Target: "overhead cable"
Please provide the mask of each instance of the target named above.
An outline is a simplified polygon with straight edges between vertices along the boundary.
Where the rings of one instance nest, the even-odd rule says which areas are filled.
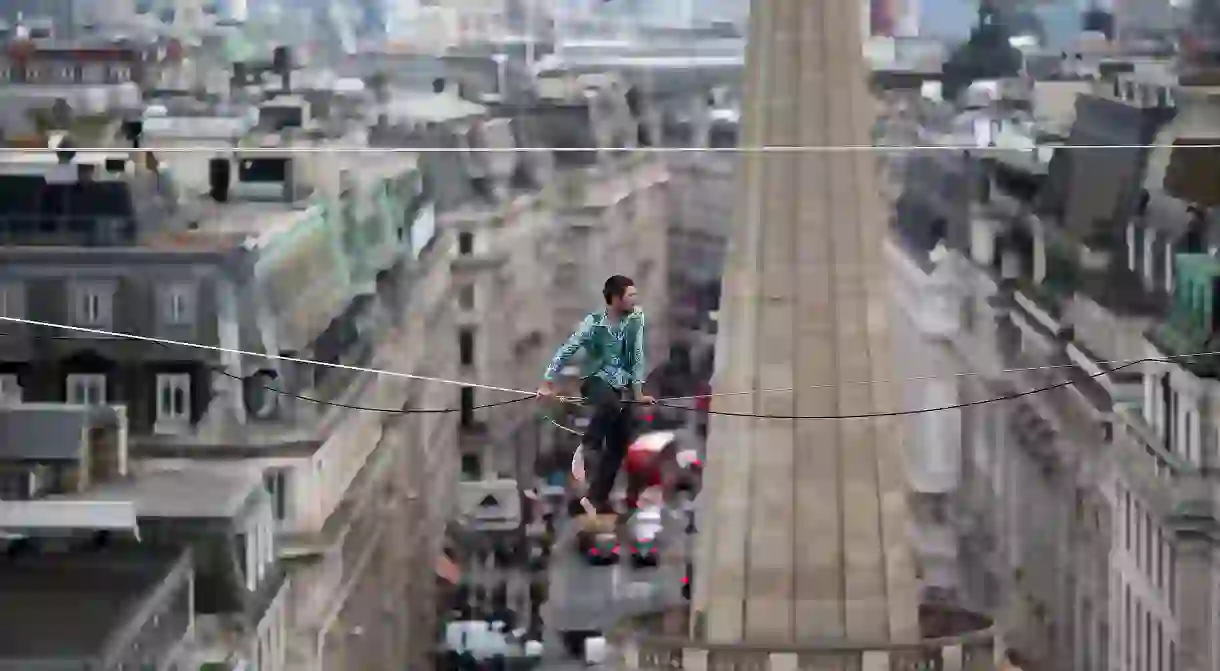
[[[850,414],[816,415],[783,415],[706,410],[679,405],[675,401],[704,399],[720,396],[791,392],[804,388],[789,388],[660,398],[656,401],[658,406],[687,412],[706,412],[715,415],[775,420],[842,420],[906,416],[953,410],[1011,400],[1069,386],[1085,380],[1103,377],[1140,363],[1170,363],[1181,360],[1220,355],[1220,352],[1198,352],[1161,357],[1095,362],[1104,369],[1085,377],[1061,382],[1017,393],[964,403],[916,409]],[[514,394],[517,398],[471,407],[466,410],[477,410],[508,405],[536,398],[538,393],[468,381],[418,375],[408,373],[234,349],[57,323],[0,316],[0,321],[80,332],[115,338],[123,338],[166,346],[176,346],[367,373]],[[435,414],[459,412],[463,408],[403,409],[375,408],[316,399],[261,384],[267,391],[292,397],[304,401],[363,411],[402,414]],[[922,376],[872,381],[852,381],[835,384],[812,385],[808,388],[832,388],[849,384],[871,384],[942,379],[985,374],[968,372],[937,376]],[[1023,372],[1071,368],[1062,364],[1000,370],[992,374],[1011,374]],[[557,396],[556,401],[580,405],[583,399]],[[244,381],[249,380],[220,369],[216,372]]]

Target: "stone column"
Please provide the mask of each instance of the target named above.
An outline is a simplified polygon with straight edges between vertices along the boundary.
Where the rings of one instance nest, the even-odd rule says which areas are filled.
[[[858,382],[890,378],[883,272],[884,218],[876,184],[873,153],[866,151],[749,152],[750,147],[868,145],[876,107],[867,93],[857,0],[753,0],[743,113],[743,189],[725,270],[721,330],[717,347],[716,392],[757,391],[753,395],[717,397],[714,410],[783,415],[857,414],[896,409],[889,385]],[[713,641],[912,640],[918,637],[916,583],[905,528],[908,515],[897,424],[893,420],[789,421],[715,416],[713,422],[696,579],[694,633]],[[796,388],[794,393],[760,393],[774,388]]]

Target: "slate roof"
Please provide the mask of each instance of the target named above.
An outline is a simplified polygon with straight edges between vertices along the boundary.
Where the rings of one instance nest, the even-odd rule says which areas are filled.
[[[118,482],[95,486],[80,494],[55,498],[94,501],[131,501],[135,504],[137,516],[141,518],[184,519],[232,519],[240,514],[256,489],[262,486],[261,474],[257,469],[240,466],[197,466],[182,469],[151,472]]]
[[[84,660],[98,660],[112,636],[128,624],[123,616],[138,607],[171,573],[182,554],[152,551],[141,548],[114,548],[99,553],[32,556],[0,559],[0,637],[0,666],[16,663],[15,668],[86,668]],[[54,667],[42,666],[52,659]]]
[[[112,409],[105,407],[87,407],[55,404],[0,407],[0,460],[25,461],[75,460],[81,457],[83,432],[91,426],[118,421]]]

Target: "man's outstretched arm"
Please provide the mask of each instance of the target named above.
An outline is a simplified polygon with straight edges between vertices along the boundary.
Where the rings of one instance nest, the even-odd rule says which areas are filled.
[[[543,375],[543,380],[548,383],[552,382],[555,377],[575,354],[587,341],[592,331],[594,321],[591,315],[585,318],[569,338],[558,348]]]

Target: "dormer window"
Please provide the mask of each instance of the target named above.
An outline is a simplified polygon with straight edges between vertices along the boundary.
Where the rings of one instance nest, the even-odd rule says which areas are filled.
[[[82,326],[107,328],[112,324],[114,287],[109,282],[79,282],[73,284],[71,291],[73,314],[76,324]]]
[[[161,297],[162,322],[167,325],[188,325],[193,323],[195,314],[195,287],[187,283],[174,283],[164,288]]]

